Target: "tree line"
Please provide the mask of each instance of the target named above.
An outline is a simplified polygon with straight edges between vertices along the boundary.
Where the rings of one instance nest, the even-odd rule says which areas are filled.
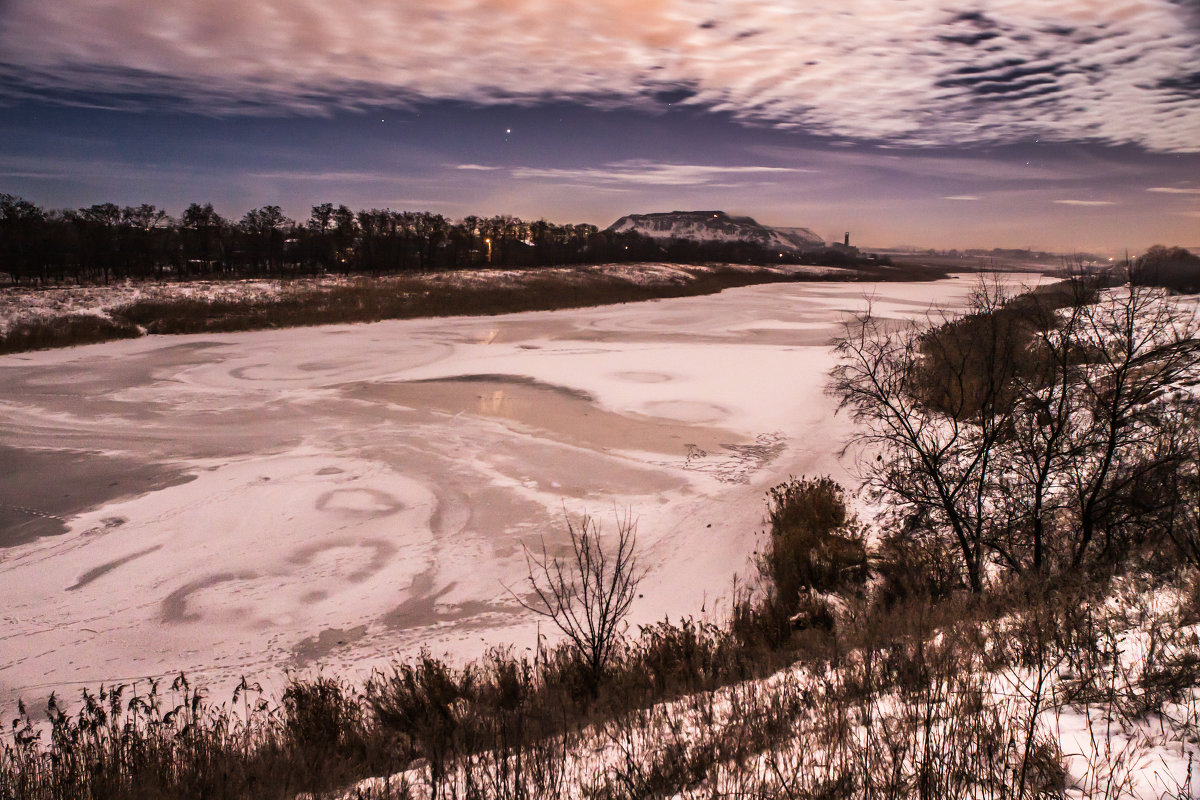
[[[488,217],[468,216],[456,222],[436,213],[372,209],[352,210],[344,204],[323,203],[312,207],[308,220],[292,220],[275,204],[247,211],[238,221],[221,216],[210,203],[189,205],[178,219],[152,204],[122,207],[109,202],[78,209],[46,210],[20,197],[0,193],[0,270],[14,283],[37,285],[68,282],[104,282],[129,279],[284,277],[327,273],[364,274],[419,270],[643,261],[769,263],[841,263],[851,257],[844,254],[780,254],[750,242],[662,242],[634,232],[614,233],[590,224],[557,224],[541,219],[532,222],[506,215]]]

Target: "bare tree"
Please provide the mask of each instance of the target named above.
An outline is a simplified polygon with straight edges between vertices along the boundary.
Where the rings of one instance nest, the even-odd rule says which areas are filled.
[[[995,446],[1005,431],[1004,420],[1012,406],[1007,396],[1014,359],[1013,340],[995,321],[995,312],[1006,300],[998,284],[982,284],[972,297],[969,317],[977,324],[951,330],[949,317],[931,318],[927,329],[890,326],[868,312],[850,322],[835,348],[842,361],[833,371],[829,390],[859,425],[849,447],[858,445],[876,456],[860,464],[863,480],[879,496],[889,498],[952,536],[960,554],[967,582],[975,592],[983,589],[984,567],[989,551],[1005,560],[1012,559],[988,528],[993,512],[989,490],[1001,465]]]
[[[1021,564],[1028,564],[1035,571],[1042,571],[1054,555],[1058,526],[1069,500],[1063,496],[1062,476],[1076,453],[1071,437],[1082,404],[1076,387],[1085,357],[1081,352],[1080,332],[1088,306],[1097,299],[1096,283],[1077,275],[1053,288],[1020,296],[1020,315],[1030,333],[1021,369],[1012,375],[1014,404],[1007,426],[1005,449],[1006,470],[1001,473],[996,495],[997,534]]]
[[[1158,485],[1161,474],[1173,472],[1183,463],[1187,453],[1173,446],[1173,438],[1166,435],[1184,409],[1168,395],[1173,384],[1183,378],[1193,378],[1200,361],[1200,345],[1194,313],[1173,302],[1162,290],[1132,284],[1113,290],[1083,309],[1082,348],[1090,356],[1077,382],[1085,413],[1080,415],[1074,433],[1078,457],[1070,460],[1069,483],[1079,530],[1071,556],[1071,564],[1077,568],[1093,548],[1105,554],[1114,550],[1113,535],[1134,516],[1158,512],[1141,501],[1154,499],[1139,491],[1144,485]]]
[[[869,457],[859,462],[864,483],[906,518],[956,546],[967,583],[979,592],[992,566],[1015,573],[1078,568],[1091,559],[1118,559],[1140,539],[1168,534],[1178,492],[1171,489],[1188,452],[1183,404],[1171,395],[1171,385],[1200,372],[1200,343],[1193,315],[1158,290],[1132,285],[1101,292],[1095,281],[1077,275],[1064,284],[1011,298],[984,284],[970,300],[965,316],[930,320],[927,329],[889,326],[868,313],[850,323],[836,347],[842,360],[833,372],[829,390],[860,424],[849,446],[860,445]]]
[[[626,625],[625,620],[644,574],[636,560],[636,523],[628,516],[618,517],[616,541],[605,544],[601,537],[601,526],[592,518],[584,514],[576,524],[567,519],[571,551],[564,557],[551,557],[543,539],[540,556],[525,550],[531,601],[513,594],[525,608],[550,619],[567,640],[586,668],[593,685],[598,682],[619,650]]]

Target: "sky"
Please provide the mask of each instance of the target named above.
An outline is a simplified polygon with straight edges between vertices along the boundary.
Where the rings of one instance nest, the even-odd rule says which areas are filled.
[[[805,226],[831,241],[849,230],[855,243],[879,247],[1030,247],[1057,251],[1138,252],[1155,243],[1200,246],[1200,0],[790,0],[342,0],[0,0],[0,190],[52,208],[153,203],[176,215],[190,202],[209,202],[234,219],[250,208],[273,203],[302,221],[317,202],[438,212],[450,217],[500,214],[606,226],[627,213],[717,208],[781,226]]]

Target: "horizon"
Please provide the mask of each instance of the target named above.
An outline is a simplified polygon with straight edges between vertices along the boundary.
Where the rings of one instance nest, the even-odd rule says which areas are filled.
[[[1068,250],[1058,251],[1029,246],[967,246],[951,247],[929,244],[889,243],[863,243],[855,239],[851,230],[822,237],[828,246],[841,242],[843,236],[851,235],[851,244],[863,250],[894,253],[931,251],[942,254],[957,253],[965,254],[996,251],[1010,251],[1066,257],[1092,255],[1108,255],[1110,251]],[[601,232],[613,227],[626,217],[667,216],[674,214],[690,214],[718,212],[735,219],[746,219],[761,225],[766,225],[752,215],[721,209],[673,209],[669,211],[637,211],[622,215],[607,225],[577,220],[518,217],[510,214],[468,214],[461,216],[443,216],[450,225],[464,224],[466,218],[472,216],[482,219],[498,216],[511,216],[525,223],[541,220],[555,225],[594,224]],[[180,224],[184,207],[177,211],[149,203],[167,216],[152,227],[170,224]],[[240,213],[227,213],[214,205],[213,210],[231,224],[237,225],[244,214],[254,209],[246,209]],[[307,220],[303,214],[292,215],[286,207],[279,206],[281,211],[296,227],[305,227]],[[44,211],[85,211],[88,206],[55,208],[36,204]],[[429,209],[413,208],[382,209],[387,211],[437,214]],[[1200,255],[1200,246],[1172,243],[1168,246],[1180,247]],[[769,227],[783,229],[812,229],[799,225],[774,225]],[[1126,256],[1135,257],[1150,247],[1165,244],[1157,242],[1136,252],[1127,251]],[[135,207],[141,204],[113,204],[122,207]],[[355,212],[368,209],[350,207]],[[34,202],[30,198],[16,196],[20,199]],[[326,200],[336,207],[340,203]],[[264,205],[280,205],[275,202]],[[209,203],[198,202],[202,206]]]
[[[458,219],[468,214],[608,225],[626,214],[712,208],[778,227],[807,227],[828,241],[847,231],[866,247],[1010,248],[1060,252],[1140,252],[1154,244],[1193,246],[1200,204],[1200,11],[1174,0],[1144,0],[1126,9],[1073,0],[1049,10],[1029,0],[963,11],[947,1],[893,5],[874,0],[806,4],[734,2],[715,7],[701,1],[563,3],[547,10],[533,0],[439,6],[371,0],[337,14],[310,0],[271,0],[254,7],[162,3],[150,9],[122,0],[98,10],[79,0],[52,5],[16,0],[0,8],[1,189],[49,209],[151,203],[177,216],[190,202],[208,203],[235,220],[248,209],[274,204],[301,222],[316,203],[429,211]]]

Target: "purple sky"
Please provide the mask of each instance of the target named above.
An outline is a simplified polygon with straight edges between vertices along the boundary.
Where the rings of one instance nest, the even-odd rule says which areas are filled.
[[[904,0],[609,0],[586,3],[569,0],[346,0],[207,0],[4,0],[0,13],[0,189],[51,207],[152,202],[178,214],[187,203],[212,201],[229,216],[270,202],[303,219],[314,202],[429,210],[452,216],[501,213],[607,225],[624,213],[719,207],[773,224],[807,226],[829,239],[849,228],[861,244],[1138,251],[1155,242],[1200,245],[1200,5],[1194,0],[999,0],[969,4]]]

